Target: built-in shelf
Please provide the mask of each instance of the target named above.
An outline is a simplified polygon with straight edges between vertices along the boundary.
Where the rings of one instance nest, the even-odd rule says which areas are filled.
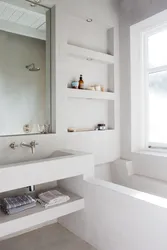
[[[34,228],[42,224],[48,223],[49,221],[53,221],[60,217],[64,216],[71,213],[78,211],[84,208],[84,199],[72,193],[66,192],[66,194],[70,196],[70,201],[63,204],[48,208],[48,209],[43,208],[39,203],[35,208],[29,209],[23,212],[19,213],[15,215],[6,215],[2,212],[0,212],[0,239],[2,239],[11,235],[19,233],[21,231],[27,231],[32,228]]]
[[[114,129],[108,129],[104,130],[91,130],[76,132],[68,132],[68,134],[74,134],[72,135],[76,134],[80,134],[87,133],[91,134],[98,133],[108,133],[112,131],[114,131]]]
[[[115,99],[115,94],[112,92],[107,92],[95,91],[87,90],[83,90],[68,88],[67,91],[68,97],[73,98],[78,98],[89,99],[93,99],[106,100],[110,101]]]
[[[78,58],[85,59],[89,61],[95,61],[107,64],[114,64],[114,56],[100,52],[98,52],[84,48],[83,48],[76,46],[68,44],[67,45],[67,54],[70,56],[76,57]]]

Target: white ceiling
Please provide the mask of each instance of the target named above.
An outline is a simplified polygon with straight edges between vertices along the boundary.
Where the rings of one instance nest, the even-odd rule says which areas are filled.
[[[46,18],[45,14],[38,13],[34,11],[17,6],[6,2],[0,1],[0,21],[3,20],[5,20],[9,22],[23,26],[30,27],[34,29],[42,31],[46,31]],[[34,7],[33,9],[35,9]]]

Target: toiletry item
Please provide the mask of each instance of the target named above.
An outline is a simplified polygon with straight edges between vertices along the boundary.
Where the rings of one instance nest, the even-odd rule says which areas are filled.
[[[80,75],[79,84],[79,89],[84,89],[84,84],[83,77],[84,76]]]
[[[23,131],[27,134],[32,132],[33,126],[32,124],[25,124],[23,127]]]
[[[45,129],[44,124],[39,124],[37,125],[38,127],[38,132],[42,134],[44,134]]]
[[[95,87],[94,86],[90,86],[86,89],[88,90],[95,91]]]
[[[37,129],[39,133],[44,134],[49,134],[50,126],[50,124],[37,124]]]
[[[98,130],[102,131],[106,130],[106,125],[104,124],[98,124],[96,128],[96,130]]]
[[[101,86],[99,85],[95,85],[95,90],[97,91],[101,91]]]
[[[50,124],[44,124],[44,134],[49,134],[50,130]]]
[[[102,85],[101,87],[101,91],[104,92],[105,92],[105,89]]]
[[[71,84],[71,87],[75,89],[78,89],[79,85],[79,82],[75,81],[74,80]]]

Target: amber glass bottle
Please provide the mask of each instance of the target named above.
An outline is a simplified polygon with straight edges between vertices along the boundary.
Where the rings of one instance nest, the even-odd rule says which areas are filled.
[[[84,89],[84,84],[83,77],[84,76],[80,75],[79,84],[79,89]]]

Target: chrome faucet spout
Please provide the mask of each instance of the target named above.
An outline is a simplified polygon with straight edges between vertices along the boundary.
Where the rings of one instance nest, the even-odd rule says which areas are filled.
[[[32,154],[34,154],[35,153],[35,149],[37,145],[39,145],[36,141],[32,141],[30,144],[31,150],[32,150]]]
[[[36,153],[35,152],[35,149],[37,145],[39,145],[36,141],[32,141],[31,143],[30,141],[30,144],[23,143],[22,141],[21,146],[22,147],[27,147],[31,149],[32,154]]]

